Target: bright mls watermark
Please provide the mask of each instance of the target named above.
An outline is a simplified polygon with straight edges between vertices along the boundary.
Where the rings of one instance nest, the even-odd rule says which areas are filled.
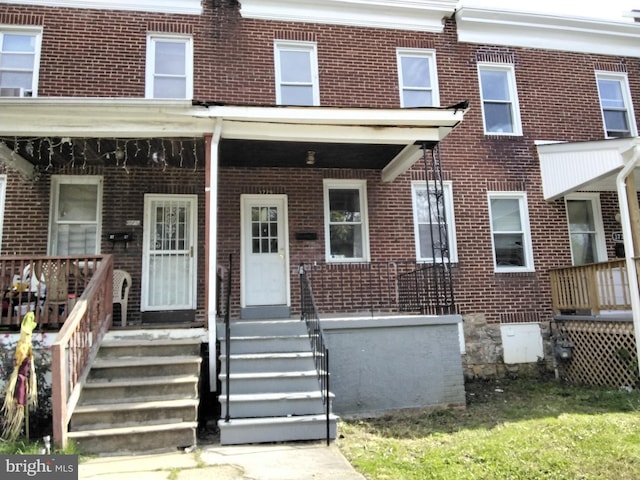
[[[0,455],[0,478],[3,480],[28,480],[33,479],[38,480],[42,479],[51,480],[78,480],[78,455]]]

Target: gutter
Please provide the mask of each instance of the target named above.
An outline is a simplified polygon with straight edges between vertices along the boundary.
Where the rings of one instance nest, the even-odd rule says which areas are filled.
[[[624,159],[623,155],[624,166],[617,176],[616,181],[617,192],[620,206],[620,220],[622,228],[628,281],[629,283],[630,297],[634,329],[634,335],[636,342],[636,351],[639,373],[640,371],[640,293],[638,281],[638,272],[636,267],[633,234],[629,211],[629,201],[625,182],[627,178],[640,163],[640,145],[636,144],[630,149],[626,153],[631,151],[631,157],[628,161]]]

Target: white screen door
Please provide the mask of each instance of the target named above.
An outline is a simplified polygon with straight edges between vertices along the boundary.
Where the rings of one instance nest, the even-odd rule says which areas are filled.
[[[286,209],[286,196],[278,195],[242,195],[243,213],[242,217],[243,243],[243,306],[248,307],[288,305],[288,261]]]
[[[142,311],[177,310],[190,310],[196,308],[195,281],[196,216],[197,197],[188,195],[145,195],[144,239],[143,256]]]

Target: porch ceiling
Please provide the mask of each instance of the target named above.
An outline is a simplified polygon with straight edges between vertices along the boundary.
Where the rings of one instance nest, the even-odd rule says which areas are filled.
[[[364,144],[345,144],[310,142],[297,142],[246,140],[233,140],[223,139],[220,148],[220,162],[222,166],[257,167],[292,167],[382,169],[402,150],[404,146],[392,145]],[[307,154],[310,150],[314,152],[315,165],[306,165]]]
[[[630,137],[595,141],[575,142],[538,142],[537,148],[539,157],[544,197],[548,201],[557,199],[574,192],[585,191],[616,191],[616,179],[633,147],[640,144],[640,137]],[[640,190],[640,175],[636,175],[637,186]]]

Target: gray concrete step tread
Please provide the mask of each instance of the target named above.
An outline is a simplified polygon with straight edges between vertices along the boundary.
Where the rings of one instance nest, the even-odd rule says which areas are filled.
[[[76,406],[73,413],[95,413],[117,411],[145,410],[169,408],[177,408],[187,406],[196,406],[200,403],[198,399],[181,399],[165,400],[157,400],[130,402],[124,403],[102,404],[89,404]]]
[[[163,339],[127,339],[113,338],[102,342],[101,347],[106,347],[110,348],[119,347],[130,347],[141,346],[146,347],[151,346],[155,347],[168,346],[188,346],[199,345],[203,342],[198,338]]]
[[[305,378],[317,376],[317,370],[307,370],[305,371],[260,372],[250,373],[230,373],[230,381],[236,380],[265,379],[290,378],[304,377]],[[221,373],[219,376],[220,379],[226,379],[226,373]]]
[[[166,431],[197,428],[198,424],[195,420],[194,422],[180,422],[163,424],[145,425],[121,427],[101,429],[74,431],[68,433],[69,438],[80,438],[135,434],[138,433],[154,433]]]
[[[114,358],[97,358],[92,365],[92,368],[115,368],[133,366],[153,366],[171,364],[171,365],[180,364],[198,364],[202,362],[202,357],[194,355],[175,355],[171,356],[125,356]]]
[[[326,414],[311,414],[309,415],[298,415],[279,417],[242,418],[230,419],[228,423],[223,419],[218,420],[218,425],[220,428],[231,427],[258,426],[277,425],[291,423],[318,422],[322,422],[326,421]],[[329,418],[330,422],[335,422],[339,420],[339,416],[330,413]]]
[[[293,324],[297,325],[304,324],[300,319],[294,319],[289,318],[285,319],[272,319],[250,320],[238,320],[230,321],[230,326],[239,325],[263,325],[286,324]],[[221,326],[224,326],[224,322],[220,322]]]
[[[169,340],[174,341],[190,340],[200,342],[208,337],[208,332],[202,327],[198,328],[180,330],[179,332],[173,329],[165,328],[151,329],[147,328],[143,329],[111,330],[105,334],[104,341],[114,341],[133,340],[152,341],[152,342]]]
[[[247,402],[270,401],[295,400],[316,399],[323,399],[323,392],[318,390],[312,391],[289,392],[267,393],[229,394],[229,400],[233,405],[233,402]],[[226,403],[226,395],[220,395],[219,400],[222,403]],[[332,399],[334,396],[330,391],[329,395]]]
[[[304,351],[300,352],[270,353],[231,354],[230,356],[232,360],[239,360],[243,359],[248,360],[275,359],[285,359],[292,358],[290,359],[303,358],[313,358],[313,353],[311,352]],[[226,358],[226,355],[220,355],[220,359]]]
[[[100,388],[123,387],[139,385],[141,386],[145,385],[195,383],[199,381],[198,375],[176,375],[172,376],[162,376],[140,377],[133,377],[114,380],[110,379],[98,379],[90,380],[84,384],[84,388]]]
[[[231,341],[247,341],[270,340],[281,340],[304,339],[308,339],[310,336],[301,334],[299,335],[265,335],[243,336],[235,336],[233,334],[230,338]],[[224,341],[225,337],[223,336],[219,340]]]

